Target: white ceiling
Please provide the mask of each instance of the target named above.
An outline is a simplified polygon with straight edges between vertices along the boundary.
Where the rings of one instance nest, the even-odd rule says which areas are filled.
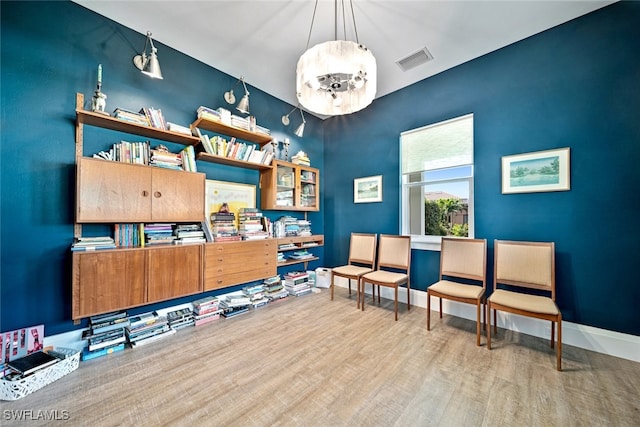
[[[482,0],[468,1],[432,1],[352,0],[359,43],[367,46],[376,57],[378,69],[377,98],[433,75],[612,3],[614,1],[541,1],[521,0],[499,1]],[[247,83],[295,106],[295,70],[299,56],[306,50],[315,4],[314,0],[244,0],[156,1],[74,0],[75,2],[142,34],[151,31],[154,39],[235,77],[244,76]],[[334,0],[319,0],[309,46],[335,39]],[[338,0],[338,38],[356,41],[349,0]],[[435,57],[432,61],[406,72],[402,72],[396,61],[424,47]],[[342,2],[346,11],[346,38],[343,31]],[[158,58],[162,66],[162,50],[158,49]],[[140,36],[140,51],[144,45],[144,37]]]

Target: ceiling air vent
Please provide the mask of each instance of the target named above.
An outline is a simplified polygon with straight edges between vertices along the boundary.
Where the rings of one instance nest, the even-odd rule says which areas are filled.
[[[433,59],[433,57],[426,47],[425,47],[413,53],[412,53],[405,57],[396,61],[396,64],[405,72],[409,70],[419,66]]]

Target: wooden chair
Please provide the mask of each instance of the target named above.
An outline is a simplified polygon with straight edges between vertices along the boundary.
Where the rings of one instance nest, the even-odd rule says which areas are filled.
[[[398,287],[403,284],[406,284],[407,292],[407,302],[408,310],[410,310],[410,275],[411,245],[410,236],[384,235],[380,235],[378,250],[377,270],[363,275],[361,282],[362,290],[359,292],[362,297],[361,307],[364,312],[364,297],[365,285],[367,282],[373,285],[372,295],[375,302],[375,286],[380,286],[391,287],[395,289],[394,304],[395,316],[395,320],[398,321]],[[380,302],[380,291],[378,291],[378,302]]]
[[[347,278],[349,282],[349,295],[351,295],[351,280],[357,280],[356,296],[357,298],[357,308],[359,308],[360,300],[359,292],[361,276],[374,270],[375,266],[377,234],[351,233],[348,265],[340,266],[336,267],[331,270],[331,300],[334,300],[334,276]]]
[[[427,330],[430,330],[430,306],[431,296],[439,297],[439,304],[440,318],[442,318],[442,298],[464,303],[476,305],[477,311],[476,345],[480,347],[481,325],[480,316],[482,304],[485,296],[486,284],[486,266],[487,244],[486,239],[449,238],[443,237],[441,246],[440,273],[439,281],[433,284],[427,288]],[[467,279],[467,283],[462,283],[460,279]],[[486,311],[483,310],[484,315],[486,324]]]
[[[494,291],[488,299],[489,321],[489,327],[487,333],[487,348],[491,350],[491,309],[494,316],[494,332],[497,332],[497,310],[503,311],[534,318],[551,321],[551,348],[554,347],[555,326],[556,322],[558,326],[558,344],[556,353],[557,363],[557,370],[561,372],[562,336],[562,315],[555,302],[555,246],[553,242],[525,242],[496,240],[494,248]],[[540,291],[550,296],[534,295],[516,290],[518,288],[531,289]],[[508,285],[511,290],[499,289],[498,284]]]

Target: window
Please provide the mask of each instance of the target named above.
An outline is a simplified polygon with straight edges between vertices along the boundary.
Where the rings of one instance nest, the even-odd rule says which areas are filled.
[[[439,250],[442,236],[448,235],[470,237],[474,237],[473,194],[473,114],[463,116],[405,132],[400,137],[402,198],[401,203],[401,220],[402,234],[411,234],[414,249],[424,249]]]

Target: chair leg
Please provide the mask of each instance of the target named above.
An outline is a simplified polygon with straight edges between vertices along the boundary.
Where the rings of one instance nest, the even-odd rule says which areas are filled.
[[[410,311],[411,306],[410,299],[410,285],[408,281],[407,284],[407,311]]]
[[[555,322],[553,321],[551,321],[551,332],[550,347],[553,348],[554,348],[555,332]]]
[[[353,279],[349,278],[348,280],[349,286],[348,285],[349,290],[349,294],[350,296],[352,292],[351,285],[351,280]]]
[[[562,371],[562,361],[561,363],[562,357],[562,321],[561,316],[560,314],[557,323],[558,321],[558,335],[557,356],[557,369],[558,371]]]
[[[493,311],[494,321],[494,331],[497,335],[497,310],[494,309]],[[490,316],[490,311],[492,310],[489,310],[489,314]]]
[[[397,285],[394,289],[394,301],[395,317],[395,321],[399,320],[398,319],[398,289]]]
[[[430,331],[430,300],[431,296],[429,291],[427,288],[427,330]]]
[[[381,300],[381,288],[378,284],[378,303],[380,306]]]
[[[360,307],[363,312],[365,308],[365,286],[366,284],[364,280],[362,280],[361,287],[362,285],[361,294],[361,302]]]
[[[487,308],[485,308],[485,313],[488,309],[489,313],[487,317],[488,324],[487,325],[487,349],[491,351],[491,308],[490,303],[487,302]]]
[[[439,315],[441,320],[443,316],[442,315],[443,311],[442,306],[442,298],[439,298]]]
[[[477,303],[477,332],[477,341],[476,345],[479,346],[480,346],[480,338],[481,330],[480,319],[481,303],[479,300]]]
[[[360,301],[360,277],[357,278],[356,295],[357,305],[357,309],[359,309]]]
[[[330,292],[331,299],[333,302],[334,298],[334,276],[335,275],[331,274]]]

